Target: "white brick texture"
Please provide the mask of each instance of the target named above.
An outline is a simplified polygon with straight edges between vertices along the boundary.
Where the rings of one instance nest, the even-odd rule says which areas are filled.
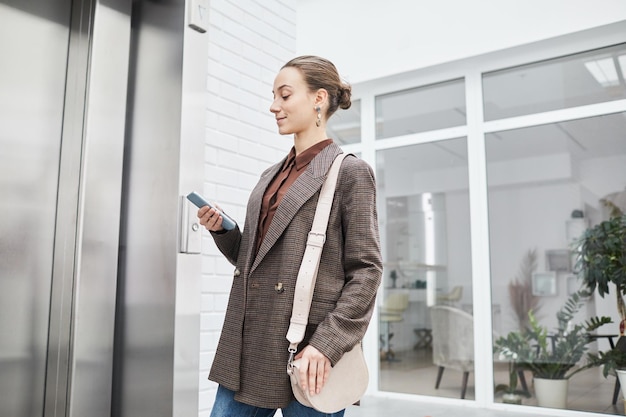
[[[243,226],[248,196],[262,171],[285,155],[293,143],[290,138],[278,135],[273,115],[269,112],[273,79],[279,68],[296,54],[296,0],[210,0],[209,28],[207,32],[209,56],[207,80],[206,134],[204,156],[204,193],[211,201],[215,201]],[[200,368],[199,417],[209,417],[217,386],[207,379],[219,337],[231,284],[233,268],[216,249],[209,235],[206,231],[203,240]]]

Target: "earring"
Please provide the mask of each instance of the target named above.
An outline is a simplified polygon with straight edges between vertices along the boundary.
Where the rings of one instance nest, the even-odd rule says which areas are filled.
[[[316,126],[319,127],[320,127],[321,123],[321,109],[318,105],[315,109],[317,111],[317,115]]]

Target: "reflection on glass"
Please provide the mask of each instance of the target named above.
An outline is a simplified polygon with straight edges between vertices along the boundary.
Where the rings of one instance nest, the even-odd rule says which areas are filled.
[[[332,138],[339,144],[348,144],[361,142],[361,104],[360,100],[354,100],[350,108],[346,110],[338,109],[328,121],[327,130],[330,138]]]
[[[626,43],[616,46],[517,67],[485,74],[483,78],[485,120],[491,120],[604,102],[626,98]]]
[[[566,307],[568,298],[579,289],[581,283],[572,258],[576,240],[590,227],[609,217],[609,211],[600,201],[625,192],[626,182],[626,114],[622,113],[490,134],[486,136],[490,237],[491,279],[493,302],[502,308],[501,323],[494,322],[494,331],[500,336],[522,335],[531,324],[528,312],[532,310],[539,326],[547,331],[547,345],[540,349],[531,340],[529,353],[532,357],[526,364],[513,361],[505,354],[495,355],[494,368],[495,383],[510,386],[514,382],[519,390],[525,390],[532,396],[521,399],[524,405],[537,405],[538,386],[529,384],[536,371],[547,363],[555,367],[559,353],[579,343],[592,350],[609,350],[611,342],[616,342],[619,329],[617,324],[604,325],[597,333],[602,336],[589,343],[582,331],[577,337],[576,326],[595,316],[609,316],[618,324],[619,318],[614,296],[602,298],[595,294],[581,304],[577,314],[565,323],[559,323],[556,313]],[[564,407],[574,410],[622,414],[623,403],[611,408],[615,377],[605,379],[597,366],[577,373],[567,380],[569,400]],[[584,355],[564,375],[571,375],[585,362]],[[532,373],[528,368],[528,363],[538,365]],[[502,401],[501,392],[496,395],[496,401]],[[536,360],[537,351],[544,359]],[[516,347],[517,358],[523,356]],[[626,210],[626,198],[623,203],[622,210]]]
[[[387,391],[457,398],[474,399],[473,366],[473,332],[468,182],[466,138],[448,140],[379,151],[377,155],[377,174],[379,211],[384,262],[383,290],[379,312],[380,328],[380,390]]]
[[[382,95],[376,97],[376,139],[380,139],[464,125],[466,121],[465,88],[463,79],[446,82]]]

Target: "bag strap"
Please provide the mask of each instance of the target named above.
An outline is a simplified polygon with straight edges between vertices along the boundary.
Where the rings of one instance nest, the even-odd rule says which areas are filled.
[[[346,155],[342,153],[337,156],[328,172],[324,183],[321,189],[311,230],[308,235],[307,244],[297,278],[290,324],[286,337],[289,342],[290,363],[297,349],[298,344],[303,340],[305,333],[322,251],[326,236],[326,231],[340,167],[342,162]]]

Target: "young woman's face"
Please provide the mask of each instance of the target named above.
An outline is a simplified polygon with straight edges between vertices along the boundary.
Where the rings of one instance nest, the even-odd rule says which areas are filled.
[[[317,113],[315,109],[315,104],[316,94],[309,91],[309,89],[300,70],[293,67],[286,67],[281,70],[276,77],[273,88],[274,100],[269,110],[275,115],[279,133],[284,135],[289,134],[299,135],[316,127]]]

